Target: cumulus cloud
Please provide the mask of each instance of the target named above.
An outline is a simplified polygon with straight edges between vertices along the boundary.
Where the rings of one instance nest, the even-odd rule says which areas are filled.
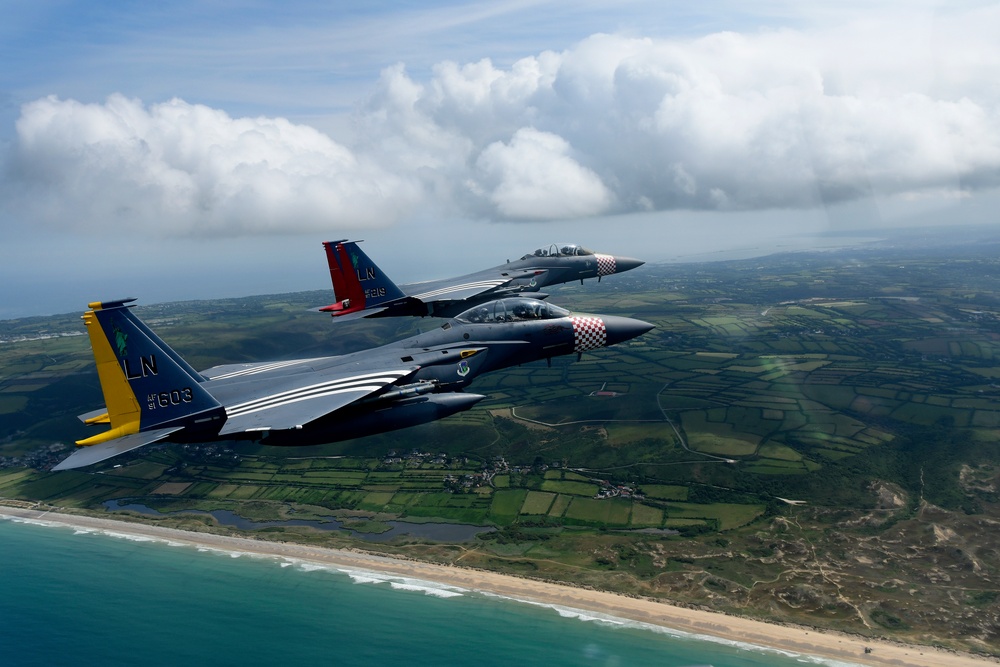
[[[477,175],[482,174],[480,182],[486,184],[485,193],[502,216],[513,219],[550,219],[582,217],[607,210],[612,196],[595,173],[577,163],[570,154],[570,145],[558,136],[528,128],[523,128],[516,131],[510,143],[495,142],[486,147],[480,155],[476,164]],[[480,191],[480,185],[473,182],[471,189]]]
[[[1000,92],[995,83],[1000,61],[1000,8],[941,14],[931,23],[892,16],[833,28],[712,34],[699,39],[654,39],[596,34],[562,52],[543,52],[499,68],[488,60],[462,64],[442,61],[423,80],[409,76],[403,63],[386,69],[359,108],[350,149],[308,127],[275,118],[232,118],[220,111],[176,100],[147,107],[116,95],[95,106],[48,97],[25,106],[18,124],[16,178],[32,195],[31,206],[53,222],[79,216],[92,221],[157,226],[166,218],[178,229],[208,233],[250,233],[275,229],[384,224],[406,217],[416,208],[490,219],[523,220],[561,219],[634,211],[682,209],[737,210],[807,207],[871,195],[917,197],[925,193],[961,193],[1000,186]]]
[[[52,224],[96,230],[151,231],[167,235],[177,234],[232,235],[328,228],[334,221],[341,227],[383,225],[395,220],[420,197],[420,186],[403,175],[386,170],[309,127],[278,118],[232,118],[221,111],[176,100],[146,107],[140,101],[113,94],[104,104],[85,104],[49,96],[26,105],[17,124],[18,142],[12,164],[14,185],[20,189],[19,202],[37,217]]]
[[[461,178],[471,192],[493,203],[493,214],[508,218],[576,216],[635,210],[693,209],[738,210],[813,206],[877,193],[891,195],[1000,186],[1000,104],[987,67],[974,77],[966,71],[970,49],[965,43],[962,58],[928,61],[926,36],[919,39],[904,25],[896,28],[913,40],[895,39],[886,53],[867,28],[824,35],[787,31],[750,35],[723,33],[685,42],[595,35],[563,53],[527,58],[502,71],[485,61],[463,67],[445,63],[411,103],[425,124],[468,140],[469,178]],[[560,181],[560,172],[544,160],[557,154],[581,166],[577,183],[594,194],[589,198],[565,196],[574,179]],[[985,60],[1000,64],[1000,49],[986,38],[977,42]],[[528,136],[557,138],[548,151],[528,151]],[[512,199],[529,182],[537,185],[530,198]],[[948,42],[935,52],[955,53]]]

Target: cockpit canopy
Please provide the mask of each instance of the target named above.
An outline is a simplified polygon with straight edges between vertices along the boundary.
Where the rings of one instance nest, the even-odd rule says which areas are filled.
[[[537,299],[512,297],[481,304],[469,309],[458,315],[455,319],[467,323],[488,323],[511,322],[555,319],[569,316],[570,312],[562,308]]]
[[[575,244],[563,243],[565,244],[553,244],[547,247],[540,248],[531,253],[520,258],[524,260],[534,257],[560,257],[579,256],[594,255],[594,252],[582,246]]]

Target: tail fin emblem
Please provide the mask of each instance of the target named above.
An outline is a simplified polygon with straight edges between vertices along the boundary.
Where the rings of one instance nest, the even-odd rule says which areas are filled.
[[[117,322],[113,322],[112,326],[115,339],[115,346],[119,357],[124,359],[127,355],[127,339],[128,335],[120,329]]]

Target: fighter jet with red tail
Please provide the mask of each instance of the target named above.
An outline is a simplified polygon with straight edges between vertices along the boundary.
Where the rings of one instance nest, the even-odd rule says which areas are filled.
[[[318,309],[340,319],[404,316],[452,317],[478,303],[523,293],[534,293],[539,298],[546,298],[538,291],[547,286],[595,277],[600,281],[602,277],[630,270],[644,264],[642,260],[597,253],[577,244],[554,244],[524,255],[521,259],[475,273],[454,278],[409,284],[397,285],[363,252],[355,241],[323,242],[337,302]]]

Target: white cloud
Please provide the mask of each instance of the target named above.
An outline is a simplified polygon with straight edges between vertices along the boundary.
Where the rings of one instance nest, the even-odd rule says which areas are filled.
[[[439,62],[426,78],[411,77],[402,64],[384,70],[370,96],[357,107],[355,138],[345,147],[312,128],[277,118],[232,118],[221,111],[177,100],[149,106],[118,96],[90,105],[46,97],[23,107],[12,180],[32,196],[16,200],[49,223],[228,234],[388,224],[419,211],[498,219],[561,219],[610,213],[682,209],[749,210],[808,207],[873,195],[915,199],[926,193],[963,193],[1000,186],[1000,41],[1000,7],[926,15],[875,16],[831,28],[717,33],[697,39],[640,38],[597,33],[562,52],[545,51],[500,68],[487,59],[469,63]]]
[[[413,83],[401,67],[385,73],[379,89],[407,80],[415,93],[407,105],[419,119],[420,137],[430,128],[451,138],[450,164],[437,174],[452,184],[447,201],[458,203],[463,212],[499,218],[556,218],[605,212],[683,209],[740,210],[815,206],[874,194],[911,197],[924,191],[955,192],[1000,186],[1000,93],[994,77],[1000,65],[1000,9],[983,9],[935,18],[889,16],[823,30],[783,30],[741,34],[729,32],[688,40],[649,39],[597,34],[561,53],[545,52],[502,69],[485,60],[464,65],[441,63],[427,83]],[[601,183],[590,200],[563,196],[572,179],[545,198],[541,193],[559,183],[543,160],[559,155]],[[391,134],[400,155],[411,155],[428,147],[403,131]],[[561,139],[555,152],[526,139],[529,131]],[[474,183],[466,193],[455,190],[454,183]]]
[[[89,229],[151,231],[163,234],[234,235],[329,228],[334,223],[344,228],[388,224],[420,198],[419,187],[406,177],[384,170],[306,125],[295,125],[282,118],[232,118],[221,111],[176,100],[146,107],[139,101],[112,94],[105,104],[88,104],[48,97],[26,105],[17,124],[18,144],[13,163],[15,184],[23,187],[18,203],[53,225]]]
[[[482,176],[481,181],[489,184],[485,189],[486,195],[504,218],[528,220],[588,217],[606,212],[612,197],[595,173],[581,166],[571,157],[569,144],[558,136],[528,128],[517,130],[509,144],[495,142],[486,147],[477,161],[477,170]],[[485,190],[477,184],[473,190],[480,192]]]

